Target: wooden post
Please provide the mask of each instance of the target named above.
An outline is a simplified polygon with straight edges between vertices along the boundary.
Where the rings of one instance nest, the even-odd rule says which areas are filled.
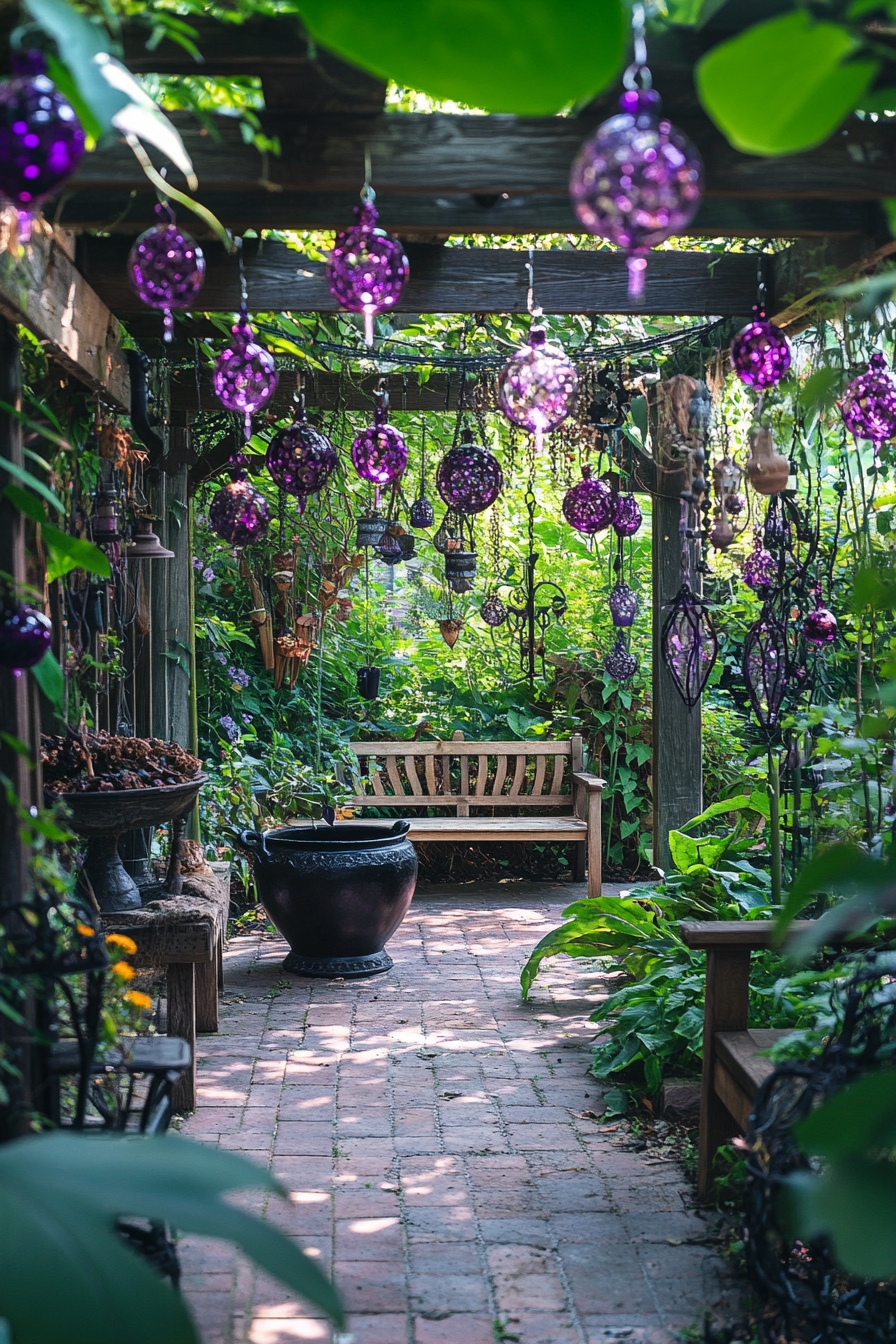
[[[196,964],[192,962],[182,963],[169,963],[167,969],[167,1034],[187,1041],[191,1051],[191,1066],[174,1085],[172,1092],[172,1102],[175,1111],[183,1113],[195,1110],[196,1106]]]

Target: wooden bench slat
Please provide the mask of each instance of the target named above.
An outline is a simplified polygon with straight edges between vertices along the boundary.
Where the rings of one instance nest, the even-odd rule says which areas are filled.
[[[429,742],[419,741],[352,742],[348,745],[356,756],[374,757],[403,756],[411,749],[416,756],[477,756],[486,746],[490,755],[504,754],[514,756],[522,752],[529,757],[563,755],[570,756],[571,750],[569,743],[557,739],[540,741],[475,741],[453,740]]]
[[[541,798],[543,791],[546,769],[546,756],[540,755],[537,759],[535,776],[530,796]]]
[[[508,760],[507,756],[502,755],[497,757],[496,768],[494,780],[491,793],[491,797],[493,801],[501,797],[503,793],[503,789],[507,773]]]
[[[488,780],[488,756],[481,754],[477,757],[477,778],[476,782],[475,795],[479,797],[485,796]]]
[[[399,795],[397,800],[381,789],[379,793],[369,793],[353,796],[348,805],[355,808],[367,806],[388,807],[414,807],[453,808],[459,801],[467,806],[493,806],[499,808],[517,807],[527,809],[571,810],[572,799],[569,794],[535,796],[527,794],[515,796],[509,793],[498,796],[487,794],[483,797],[475,795],[445,794]]]
[[[385,797],[386,795],[379,769],[374,768],[370,773],[368,777],[372,788],[373,795],[380,797]]]
[[[404,760],[405,770],[410,787],[412,795],[417,796],[422,795],[423,791],[417,768],[417,757],[405,754]]]
[[[514,775],[510,790],[509,795],[516,796],[520,795],[526,772],[526,757],[518,754],[515,758],[515,764]]]
[[[426,787],[430,796],[436,795],[437,789],[435,775],[435,766],[433,754],[429,754],[424,757],[424,763]]]
[[[560,795],[562,791],[562,787],[567,756],[559,754],[555,754],[554,759],[554,766],[550,790],[551,795]]]
[[[788,1029],[749,1029],[739,1032],[717,1032],[715,1038],[717,1063],[722,1065],[730,1074],[752,1102],[760,1085],[774,1069],[774,1064],[767,1056],[759,1052],[768,1051],[778,1041],[789,1033]]]
[[[396,798],[404,799],[406,795],[403,783],[399,774],[398,763],[395,757],[391,756],[386,759],[386,772],[394,794]]]

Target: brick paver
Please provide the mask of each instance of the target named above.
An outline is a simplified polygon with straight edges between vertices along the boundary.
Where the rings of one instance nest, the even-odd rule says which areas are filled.
[[[525,955],[580,891],[557,885],[512,884],[506,887],[419,896],[389,947],[396,966],[389,974],[358,982],[311,981],[283,973],[284,941],[271,935],[238,937],[229,944],[221,1031],[199,1041],[199,1110],[182,1125],[185,1133],[269,1166],[290,1192],[290,1201],[250,1192],[238,1202],[270,1219],[334,1275],[347,1305],[354,1344],[491,1344],[501,1338],[527,1344],[666,1344],[709,1311],[721,1319],[736,1313],[740,1288],[708,1240],[677,1166],[620,1149],[617,1136],[586,1115],[599,1106],[600,1087],[587,1073],[593,1027],[587,1016],[606,988],[593,970],[567,960],[547,964],[527,1005],[520,1002],[518,974]],[[320,1315],[261,1274],[225,1242],[192,1237],[183,1243],[184,1288],[207,1344],[295,1344],[332,1337]]]

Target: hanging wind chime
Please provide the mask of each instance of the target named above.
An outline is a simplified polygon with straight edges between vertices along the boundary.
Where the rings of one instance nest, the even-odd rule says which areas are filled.
[[[536,322],[543,316],[543,309],[534,305],[534,251],[530,247],[527,268],[529,279],[527,305],[532,323],[527,344],[513,353],[499,376],[498,397],[500,408],[510,422],[534,434],[536,451],[540,451],[544,436],[564,422],[575,407],[578,384],[577,371],[560,346],[548,342],[545,328]]]
[[[35,49],[12,50],[10,56],[12,76],[0,85],[0,192],[17,208],[20,240],[28,242],[34,217],[46,200],[55,194],[74,172],[85,152],[85,133],[74,110],[46,73],[46,63],[43,53]]]
[[[225,408],[243,415],[246,442],[252,437],[252,416],[269,404],[279,383],[274,358],[268,350],[258,344],[248,318],[248,296],[242,251],[242,239],[237,240],[241,301],[239,317],[232,329],[232,339],[219,356],[213,373],[213,388],[218,399]]]
[[[375,193],[370,183],[370,156],[365,152],[365,180],[360,194],[361,204],[353,209],[358,223],[338,233],[327,263],[327,279],[330,292],[344,309],[364,315],[365,344],[372,347],[374,340],[374,317],[381,312],[393,309],[401,296],[409,275],[409,264],[400,241],[379,227]]]
[[[127,264],[128,275],[137,296],[146,306],[162,310],[164,323],[164,340],[170,343],[173,338],[174,324],[173,311],[188,309],[193,306],[203,286],[206,266],[203,252],[191,235],[177,225],[173,208],[167,200],[155,205],[155,213],[159,221],[138,237],[130,251]]]

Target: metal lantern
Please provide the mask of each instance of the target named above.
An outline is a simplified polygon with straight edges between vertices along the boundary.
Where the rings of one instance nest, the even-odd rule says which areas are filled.
[[[445,575],[449,586],[453,592],[462,593],[470,591],[477,572],[477,557],[475,552],[458,549],[446,551],[445,558]]]
[[[102,546],[120,541],[120,526],[118,514],[118,493],[111,486],[102,486],[97,491],[95,508],[92,519],[92,533],[95,544]]]
[[[661,648],[663,659],[678,692],[688,707],[693,708],[698,702],[714,665],[718,651],[718,642],[706,604],[695,595],[688,584],[683,583],[672,603],[661,633]]]
[[[400,539],[388,526],[384,531],[379,542],[375,548],[377,556],[388,565],[393,566],[403,560],[403,551]]]
[[[363,666],[357,669],[356,681],[357,691],[361,698],[370,701],[375,700],[379,695],[380,668],[373,666]]]
[[[358,518],[356,526],[356,546],[358,550],[377,547],[381,541],[387,526],[387,520],[375,513]]]
[[[622,580],[618,580],[609,594],[608,603],[613,624],[616,628],[628,628],[633,625],[638,612],[639,602],[637,594]]]
[[[758,620],[750,627],[745,638],[743,656],[743,673],[752,709],[761,727],[773,729],[777,724],[788,685],[789,662],[786,630],[783,624],[765,610]]]
[[[480,615],[485,624],[492,628],[498,628],[506,622],[508,614],[505,604],[497,594],[491,594],[483,603],[480,609]]]
[[[124,552],[126,559],[131,560],[143,560],[168,559],[173,558],[175,553],[163,546],[158,536],[153,529],[152,524],[153,520],[147,516],[139,516],[135,521],[133,539]]]
[[[638,659],[627,650],[624,637],[620,632],[612,649],[606,656],[603,663],[604,669],[611,678],[619,682],[630,680],[638,670]]]
[[[406,561],[416,557],[416,538],[413,533],[405,532],[399,537],[399,541],[402,552],[402,559]]]
[[[412,504],[409,513],[409,520],[412,527],[423,529],[431,527],[435,518],[435,512],[432,504],[425,497],[421,497]]]
[[[448,451],[438,468],[436,478],[438,493],[448,507],[459,514],[470,515],[482,512],[493,504],[504,486],[503,474],[497,458],[491,453],[475,444],[471,430],[463,431],[461,443]]]

